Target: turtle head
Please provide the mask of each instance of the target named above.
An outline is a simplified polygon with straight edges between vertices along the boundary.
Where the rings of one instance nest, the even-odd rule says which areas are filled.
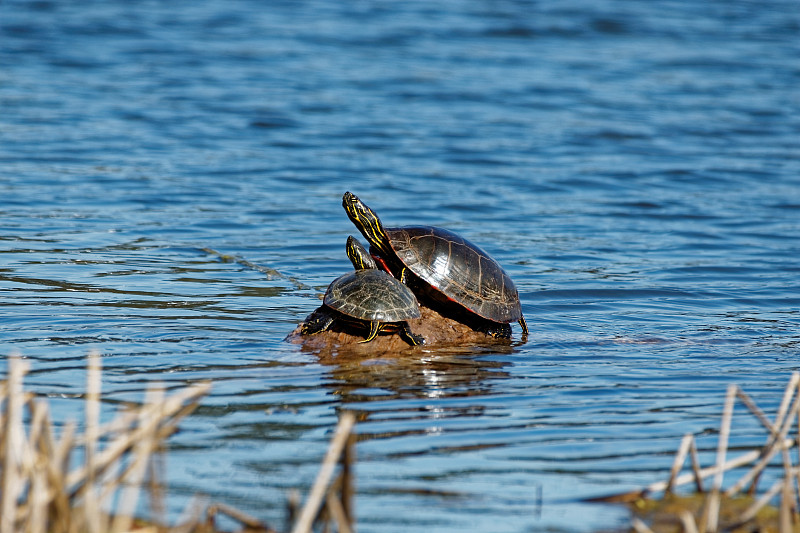
[[[342,204],[349,218],[360,231],[365,238],[383,254],[391,255],[391,247],[387,236],[381,222],[376,213],[365,204],[356,196],[349,192],[344,192]]]
[[[347,240],[346,251],[348,257],[356,270],[369,269],[377,269],[378,267],[376,262],[362,244],[357,239],[350,235]]]

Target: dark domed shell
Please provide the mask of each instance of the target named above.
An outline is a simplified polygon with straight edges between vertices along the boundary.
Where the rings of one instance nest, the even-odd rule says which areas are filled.
[[[352,271],[339,277],[331,283],[324,297],[324,304],[341,313],[362,320],[382,322],[397,322],[420,317],[420,311],[416,298],[409,288],[384,271],[373,269]]]
[[[387,228],[386,233],[399,260],[415,274],[450,299],[482,317],[497,322],[508,323],[519,320],[522,315],[518,292],[513,282],[498,263],[478,247],[456,234],[444,229],[427,226],[410,226],[397,228]]]

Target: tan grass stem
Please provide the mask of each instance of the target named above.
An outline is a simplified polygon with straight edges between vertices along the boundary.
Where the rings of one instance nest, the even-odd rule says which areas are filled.
[[[334,435],[305,505],[302,510],[292,531],[294,533],[308,533],[311,529],[314,520],[321,506],[327,487],[331,480],[333,472],[355,423],[355,416],[351,413],[345,412],[341,416]]]

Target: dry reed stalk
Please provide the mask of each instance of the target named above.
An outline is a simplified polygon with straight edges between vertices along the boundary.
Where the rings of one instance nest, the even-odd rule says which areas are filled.
[[[286,501],[286,523],[291,525],[295,523],[299,514],[301,498],[298,489],[290,489]]]
[[[23,483],[18,466],[21,462],[21,451],[24,445],[25,441],[22,419],[23,396],[22,383],[24,376],[28,372],[29,365],[17,357],[13,356],[8,359],[8,375],[5,398],[6,412],[4,421],[6,430],[4,435],[2,452],[3,468],[0,484],[2,488],[2,496],[0,500],[0,533],[14,533],[16,529],[16,502],[22,490]]]
[[[58,517],[65,517],[70,515],[70,500],[66,482],[69,466],[71,452],[74,446],[74,436],[76,429],[76,423],[67,423],[63,429],[60,441],[53,447],[51,455],[46,460],[48,467],[48,477],[53,496],[52,507],[52,515]],[[70,529],[69,524],[62,520],[56,520],[52,525],[54,533],[69,533]]]
[[[100,410],[101,372],[99,355],[93,354],[89,357],[85,403],[85,434],[76,437],[74,423],[65,424],[58,441],[55,437],[46,402],[35,400],[23,391],[23,378],[29,366],[18,357],[9,356],[7,380],[0,384],[0,421],[3,429],[0,441],[0,533],[23,531],[27,533],[79,533],[90,532],[127,531],[132,525],[131,519],[147,470],[160,443],[175,430],[179,418],[191,412],[211,387],[206,383],[195,385],[164,399],[164,390],[150,390],[144,405],[134,412],[122,412],[109,424],[99,424]],[[118,510],[111,515],[103,511],[104,496],[109,496],[118,494]],[[84,462],[70,472],[71,452],[79,446],[84,450]],[[29,427],[27,435],[24,426],[24,408],[28,411]],[[127,468],[121,469],[123,462],[127,463]]]
[[[102,387],[101,374],[101,360],[99,355],[95,350],[89,353],[87,369],[87,387],[85,407],[85,430],[86,442],[84,446],[84,458],[88,473],[89,473],[80,493],[82,497],[86,524],[89,533],[103,533],[107,528],[100,507],[96,492],[95,472],[91,467],[94,463],[97,451],[99,436],[100,396]]]
[[[763,412],[752,399],[752,398],[738,387],[736,393],[737,397],[754,415],[770,433],[770,438],[778,433],[778,426],[767,418]]]
[[[800,407],[800,394],[796,394],[789,413],[782,412],[783,417],[776,417],[775,425],[780,427],[777,434],[770,438],[770,442],[762,452],[760,459],[752,469],[746,473],[731,487],[726,492],[727,496],[740,491],[748,483],[761,473],[766,466],[776,453],[782,450],[785,446],[786,436],[793,423],[793,419],[795,415]],[[791,390],[787,386],[787,393],[794,392],[797,388],[797,381],[793,379],[790,384]]]
[[[74,423],[67,423],[56,440],[46,402],[35,400],[23,391],[22,384],[28,365],[15,357],[9,358],[8,380],[0,385],[0,417],[4,430],[0,439],[0,512],[0,533],[74,533],[95,532],[100,533],[129,531],[133,525],[132,517],[148,471],[151,494],[156,492],[158,469],[154,462],[163,440],[174,432],[180,419],[194,410],[211,386],[207,383],[196,384],[165,398],[164,389],[149,389],[144,404],[136,409],[120,410],[110,423],[100,424],[101,367],[99,355],[93,353],[89,358],[85,404],[85,433],[77,436]],[[305,506],[294,530],[308,532],[323,505],[341,533],[354,531],[352,524],[353,475],[351,466],[355,456],[354,415],[345,412],[341,418]],[[197,519],[171,530],[185,533],[214,531],[212,523],[215,514],[224,514],[240,522],[250,531],[275,532],[254,518],[228,506],[217,504],[207,510],[205,525],[196,512]],[[74,449],[83,449],[84,461],[70,471],[70,457]],[[342,462],[342,473],[332,485],[331,478],[337,462]],[[27,437],[23,424],[25,407],[31,420]],[[117,505],[113,513],[104,512],[106,498]],[[153,525],[136,531],[166,531]]]
[[[735,469],[759,461],[756,469],[752,469],[725,493],[729,496],[740,491],[769,461],[778,451],[789,450],[795,446],[800,437],[800,394],[795,400],[791,410],[787,408],[800,381],[800,374],[794,373],[786,390],[775,422],[764,425],[772,433],[766,448],[751,451],[724,462],[721,468],[718,464],[700,469],[695,442],[691,442],[693,472],[679,475],[672,480],[672,488],[694,481],[699,484],[701,480],[711,476],[716,476],[719,472]],[[653,483],[641,490],[631,491],[631,494],[638,493],[650,494],[665,491],[670,484],[670,480]],[[786,435],[791,426],[791,417],[796,415],[798,419],[798,439],[787,439]],[[703,492],[702,486],[698,484],[698,491]],[[773,433],[774,427],[778,427],[777,431]]]
[[[800,409],[799,409],[796,417],[797,423],[797,434],[795,438],[798,443],[800,443]],[[795,475],[796,489],[799,496],[800,494],[800,475]],[[798,463],[800,466],[800,446],[798,446]]]
[[[117,412],[115,417],[109,421],[98,425],[97,433],[106,437],[112,435],[127,432],[133,424],[134,426],[137,420],[140,406],[127,406]],[[88,436],[84,433],[75,437],[75,444],[85,446]]]
[[[345,515],[349,523],[354,523],[354,483],[353,466],[356,460],[356,435],[351,433],[348,438],[343,452],[342,469],[341,476],[342,480],[341,495],[341,501]]]
[[[800,384],[800,373],[796,372],[793,372],[790,378],[790,380],[785,389],[784,394],[773,425],[778,428],[783,420],[784,420],[787,415],[787,410],[792,397]]]
[[[697,492],[704,492],[702,480],[701,471],[696,441],[693,437],[690,443],[690,448],[691,464]]]
[[[717,532],[719,520],[720,493],[722,486],[727,449],[730,430],[732,419],[734,402],[738,388],[736,385],[730,385],[728,388],[723,409],[722,421],[718,441],[716,465],[717,469],[714,479],[711,492],[707,501],[707,521],[701,529],[708,533]]]
[[[794,470],[791,463],[791,459],[789,451],[783,448],[781,452],[784,470],[784,484],[781,501],[781,512],[783,512],[785,507],[792,516],[796,509],[795,500],[795,496],[792,483],[795,476]]]
[[[123,465],[123,461],[119,461],[112,464],[98,476],[96,493],[101,509],[116,509],[115,497],[120,493],[121,489],[118,479]]]
[[[797,530],[800,519],[798,511],[800,507],[800,468],[793,465],[790,450],[800,442],[800,373],[795,372],[789,381],[773,422],[769,419],[750,397],[736,386],[728,386],[721,420],[714,467],[700,468],[695,439],[690,435],[684,436],[674,459],[667,481],[654,483],[644,489],[592,500],[603,501],[632,502],[635,498],[643,498],[652,493],[663,491],[668,494],[677,486],[695,480],[698,493],[707,495],[701,508],[701,515],[698,523],[688,509],[666,512],[675,514],[680,520],[684,531],[688,533],[704,532],[711,533],[742,527],[754,520],[756,524],[762,524],[759,512],[780,493],[780,505],[777,510],[778,518],[774,526],[780,533],[787,533]],[[732,459],[726,459],[735,399],[740,400],[769,433],[764,446]],[[731,507],[727,512],[735,512],[738,516],[724,525],[720,523],[720,506],[739,493],[750,483],[751,490],[755,490],[757,481],[777,452],[781,453],[784,475],[743,512]],[[722,489],[723,475],[725,471],[750,465],[749,469],[723,494]],[[692,457],[692,473],[678,475],[685,462],[687,453]],[[714,477],[712,488],[708,493],[704,493],[701,480],[710,476]],[[644,531],[647,525],[635,517],[632,528],[637,531]],[[786,438],[789,432],[796,423],[796,438]]]
[[[46,521],[47,509],[50,499],[48,495],[47,472],[46,461],[40,457],[36,457],[33,462],[30,476],[29,511],[30,517],[28,521],[29,525],[28,533],[45,533],[47,525]],[[46,445],[44,435],[46,434],[47,408],[45,402],[31,402],[30,406],[33,414],[29,439],[31,443],[38,443],[40,448],[44,449]]]
[[[328,491],[326,498],[326,507],[331,516],[335,521],[337,525],[339,533],[351,533],[352,531],[350,527],[349,519],[340,500],[333,491]]]
[[[186,505],[181,513],[176,526],[171,529],[169,533],[191,533],[195,528],[197,524],[201,522],[204,510],[208,509],[208,503],[207,498],[195,495]]]
[[[44,435],[47,429],[46,424],[48,422],[47,409],[47,404],[41,401],[36,401],[35,399],[31,399],[27,404],[28,409],[32,414],[32,420],[30,426],[28,440],[32,443],[40,442]]]
[[[745,523],[748,521],[753,519],[757,514],[776,494],[782,490],[783,480],[779,480],[774,483],[772,487],[743,512],[739,519],[739,523]]]
[[[638,518],[634,518],[632,522],[632,526],[634,530],[638,533],[654,533],[652,529],[644,522]]]
[[[694,437],[690,434],[686,434],[682,439],[681,444],[673,462],[669,477],[665,491],[667,493],[671,493],[674,487],[676,478],[680,470],[684,464],[692,442],[694,441]]]
[[[716,475],[718,470],[718,465],[703,468],[696,472],[682,474],[676,477],[674,485],[679,486],[695,481],[695,479],[704,479]],[[762,455],[762,450],[755,450],[743,454],[733,459],[727,460],[723,465],[722,470],[726,471],[742,467],[758,460]],[[668,483],[666,480],[653,483],[642,489],[631,491],[631,494],[638,493],[652,494],[664,491]],[[781,443],[780,447],[789,449],[795,446],[795,441],[791,439],[786,439]]]
[[[166,471],[165,456],[166,458],[164,442],[160,441],[155,445],[157,446],[148,465],[148,472],[147,477],[149,481],[147,491],[149,498],[149,506],[155,523],[162,524],[167,523],[167,515],[165,506],[166,496],[160,473]]]
[[[684,533],[698,533],[698,529],[697,524],[693,515],[689,511],[685,510],[679,514]]]
[[[116,511],[111,527],[111,533],[119,533],[129,530],[132,523],[132,518],[151,453],[155,448],[157,436],[157,426],[162,419],[160,406],[163,401],[163,389],[150,389],[147,394],[145,402],[146,408],[140,409],[139,414],[138,426],[146,428],[145,433],[133,446],[133,459],[118,480],[119,484],[125,484],[120,497],[120,503]]]
[[[782,485],[782,493],[781,504],[779,510],[779,533],[791,533],[792,516],[793,496],[792,492],[791,477],[784,477]]]
[[[119,460],[122,455],[147,433],[144,427],[136,427],[112,441],[95,459],[94,464],[89,467],[83,467],[70,472],[67,478],[67,485],[74,493],[88,478],[90,469],[94,476],[99,474],[115,461]],[[210,389],[210,383],[198,383],[180,391],[165,399],[162,407],[164,416],[171,418],[192,410],[199,403],[199,398],[205,395]],[[173,430],[178,421],[174,420],[166,423],[164,427]],[[186,401],[190,403],[185,409],[183,405]],[[158,435],[163,435],[165,431],[160,431]]]
[[[264,526],[264,524],[257,519],[237,509],[222,503],[215,503],[208,507],[206,513],[207,519],[211,519],[218,514],[223,514],[254,530],[262,530],[266,533],[272,532],[273,530]]]
[[[319,472],[312,487],[307,500],[291,533],[306,533],[310,532],[315,518],[322,504],[324,495],[332,477],[334,469],[345,447],[355,422],[355,416],[351,413],[345,412],[341,416]]]
[[[41,468],[37,468],[32,474],[30,480],[30,491],[28,499],[30,500],[30,517],[28,521],[28,527],[27,531],[30,533],[46,533],[47,529],[47,513],[46,509],[49,503],[46,475]]]

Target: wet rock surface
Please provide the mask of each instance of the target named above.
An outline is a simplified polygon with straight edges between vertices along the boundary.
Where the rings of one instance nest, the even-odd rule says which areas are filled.
[[[367,343],[362,343],[368,330],[355,327],[351,324],[335,322],[329,330],[311,335],[300,334],[302,324],[298,325],[287,337],[287,341],[296,344],[302,344],[304,348],[321,354],[340,353],[348,353],[354,355],[371,355],[375,356],[388,354],[419,351],[427,348],[484,344],[511,344],[510,339],[499,340],[481,332],[476,331],[461,322],[444,316],[424,304],[420,304],[421,318],[408,320],[409,326],[413,332],[424,337],[425,345],[412,347],[396,333],[382,333],[375,339]]]

